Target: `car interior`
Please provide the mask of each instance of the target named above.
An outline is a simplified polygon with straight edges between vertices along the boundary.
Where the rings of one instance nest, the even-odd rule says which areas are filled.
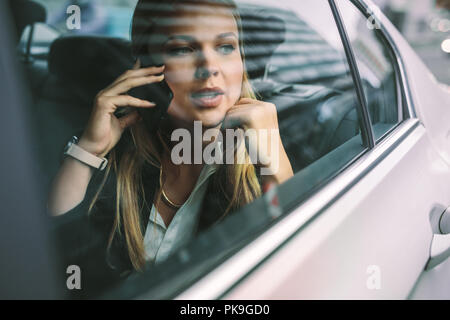
[[[281,137],[295,173],[302,175],[305,189],[321,182],[319,178],[326,172],[332,173],[337,163],[348,161],[346,155],[363,148],[361,138],[353,83],[348,75],[344,61],[337,58],[339,54],[311,28],[292,12],[252,5],[241,5],[240,9],[243,25],[246,67],[257,96],[262,100],[274,103],[277,107]],[[95,95],[134,64],[129,41],[125,39],[93,35],[72,35],[59,37],[50,44],[47,55],[32,56],[30,49],[33,45],[33,25],[46,23],[46,12],[43,6],[31,0],[10,1],[13,15],[16,22],[17,42],[23,41],[26,46],[18,46],[20,61],[27,78],[33,102],[30,114],[33,119],[37,140],[35,152],[42,158],[39,177],[46,191],[58,169],[64,146],[73,135],[81,133],[88,119]],[[311,46],[322,46],[323,57],[307,55]],[[302,187],[285,188],[287,198],[301,192]],[[295,49],[286,50],[286,40],[295,44]],[[371,111],[373,117],[380,111],[372,106]],[[24,33],[27,26],[31,31]]]
[[[279,111],[280,134],[295,172],[299,171],[359,133],[354,97],[352,93],[353,85],[347,82],[336,85],[345,70],[336,60],[334,67],[337,72],[320,73],[320,78],[306,80],[293,78],[292,68],[284,73],[280,69],[270,77],[270,59],[275,50],[284,40],[286,30],[285,21],[292,21],[291,13],[260,8],[249,5],[241,8],[247,68],[252,84],[258,97],[265,101],[275,103]],[[51,43],[48,56],[44,57],[32,57],[29,50],[21,53],[23,65],[28,77],[34,103],[32,115],[37,125],[36,129],[40,140],[38,153],[43,156],[42,178],[48,186],[58,167],[63,147],[72,135],[82,130],[88,118],[95,95],[122,73],[134,65],[129,41],[124,39],[90,35],[61,36]],[[45,22],[45,7],[33,1],[20,0],[21,4],[12,6],[12,11],[17,20],[17,34],[22,34],[26,26]],[[284,53],[284,58],[301,60],[302,52],[291,52]],[[297,18],[294,24],[304,26],[307,32],[314,34],[312,29],[307,30],[306,25]],[[322,110],[334,116],[324,119]],[[326,81],[335,85],[328,87],[322,84]],[[32,46],[32,31],[27,42]],[[351,94],[341,94],[349,89]],[[307,52],[309,48],[305,45],[303,50]],[[333,49],[329,46],[327,56]],[[34,11],[33,15],[23,14]]]

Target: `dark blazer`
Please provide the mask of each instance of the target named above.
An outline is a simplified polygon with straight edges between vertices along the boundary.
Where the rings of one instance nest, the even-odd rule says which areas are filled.
[[[92,200],[99,187],[104,176],[104,171],[96,171],[90,181],[83,201],[73,209],[62,215],[53,218],[54,226],[53,230],[61,258],[61,267],[64,275],[68,265],[78,265],[82,273],[82,291],[77,293],[83,297],[83,292],[94,294],[124,279],[133,269],[129,258],[123,233],[116,233],[109,251],[107,253],[107,245],[114,219],[116,198],[115,193],[116,177],[113,171],[111,170],[100,195],[89,215],[87,213]],[[197,235],[208,228],[222,216],[227,206],[227,201],[218,183],[214,181],[225,167],[223,166],[210,177],[208,189],[203,202],[196,231]],[[145,194],[145,199],[147,204],[153,203],[154,195],[159,186],[159,168],[146,164],[142,172]],[[143,234],[145,234],[151,208],[146,207],[141,213],[141,218]],[[139,201],[140,205],[144,199],[140,197]]]

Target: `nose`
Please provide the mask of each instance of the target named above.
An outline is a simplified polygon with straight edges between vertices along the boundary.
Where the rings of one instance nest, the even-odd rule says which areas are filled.
[[[198,61],[196,70],[195,75],[196,79],[203,80],[207,79],[212,76],[217,76],[219,73],[219,67],[213,53],[208,50],[202,50],[204,51],[199,51],[198,56]]]

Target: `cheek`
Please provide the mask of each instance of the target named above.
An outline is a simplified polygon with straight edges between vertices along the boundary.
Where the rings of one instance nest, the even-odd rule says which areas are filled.
[[[229,65],[229,68],[226,68],[225,71],[226,78],[227,83],[226,83],[230,98],[233,104],[240,98],[242,89],[243,75],[244,70],[243,65],[240,59],[235,63]]]
[[[188,66],[170,67],[169,69],[166,65],[167,70],[164,72],[165,80],[172,91],[174,96],[174,100],[178,100],[182,99],[186,96],[186,92],[188,92],[192,83],[194,72],[193,68],[189,68]]]
[[[164,73],[165,79],[169,85],[175,87],[179,88],[184,87],[188,85],[192,82],[194,75],[195,70],[193,67],[186,65],[176,65],[170,67],[166,66],[166,70]]]
[[[189,110],[186,110],[188,106],[186,99],[188,95],[192,81],[194,73],[194,69],[188,66],[184,65],[177,65],[175,66],[166,64],[166,69],[164,73],[166,81],[173,94],[173,98],[167,112],[168,114],[177,118],[184,119],[188,118]]]

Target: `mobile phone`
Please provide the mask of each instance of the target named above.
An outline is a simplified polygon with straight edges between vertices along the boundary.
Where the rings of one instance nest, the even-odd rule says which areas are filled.
[[[153,83],[131,89],[128,94],[134,97],[152,102],[156,104],[156,106],[151,108],[137,108],[138,112],[142,116],[144,124],[149,132],[155,132],[158,128],[161,122],[167,115],[167,109],[173,97],[173,94],[166,81],[162,80],[161,82]],[[138,56],[141,64],[141,68],[145,68],[153,66],[161,66],[163,63],[155,63],[152,59],[151,55],[147,54],[143,54]]]

